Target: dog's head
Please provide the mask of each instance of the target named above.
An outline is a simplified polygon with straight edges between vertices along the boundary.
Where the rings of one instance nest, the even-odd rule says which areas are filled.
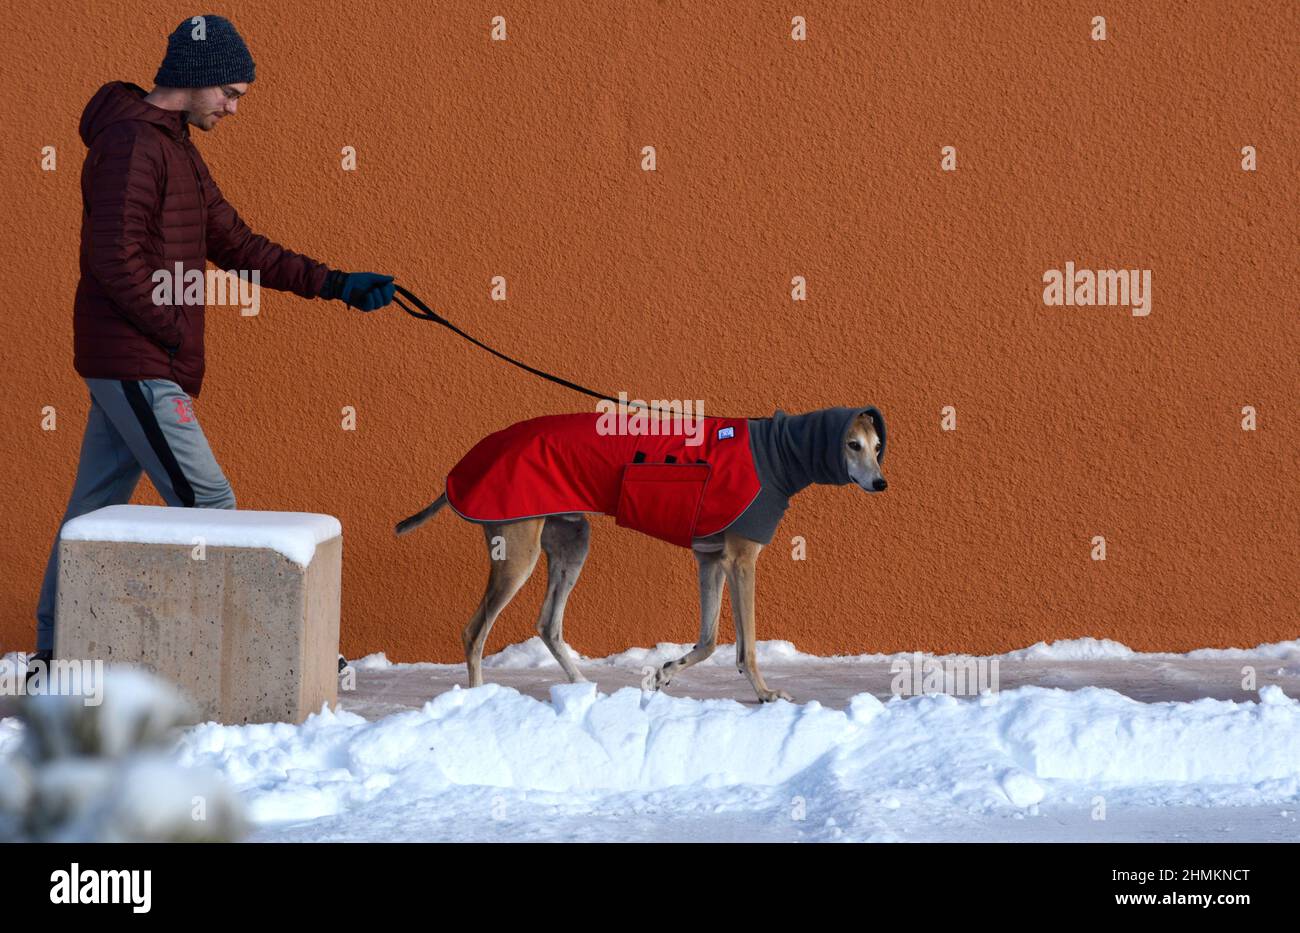
[[[882,473],[882,466],[886,442],[884,418],[874,406],[857,410],[847,425],[843,440],[843,454],[850,480],[868,492],[882,492],[888,487]]]

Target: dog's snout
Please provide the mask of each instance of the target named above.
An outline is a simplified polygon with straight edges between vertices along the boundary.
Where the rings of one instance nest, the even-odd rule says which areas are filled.
[[[879,492],[884,491],[887,487],[887,481],[882,477],[874,480],[872,485],[873,487],[873,491]]]

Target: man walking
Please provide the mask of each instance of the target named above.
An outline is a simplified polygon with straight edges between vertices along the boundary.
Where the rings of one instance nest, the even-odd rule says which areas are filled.
[[[204,274],[206,260],[225,270],[258,275],[260,284],[309,298],[338,299],[365,312],[388,305],[395,293],[392,276],[339,272],[252,232],[222,195],[189,135],[191,125],[207,132],[234,113],[254,78],[254,61],[230,21],[212,14],[186,20],[172,33],[152,93],[127,82],[106,83],[84,108],[79,132],[88,149],[81,177],[83,204],[79,280],[74,307],[74,367],[90,389],[90,409],[75,482],[62,522],[108,505],[128,503],[143,471],[169,506],[235,509],[235,497],[203,434],[191,402],[200,394],[204,369],[204,311],[203,302],[184,304],[181,283],[169,290],[157,289],[156,271]],[[37,652],[29,662],[28,677],[52,658],[58,566],[57,532],[43,580],[37,612]],[[170,290],[166,302],[155,298]]]

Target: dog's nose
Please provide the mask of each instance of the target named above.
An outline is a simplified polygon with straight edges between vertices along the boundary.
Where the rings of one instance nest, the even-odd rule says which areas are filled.
[[[887,487],[887,481],[883,478],[878,478],[873,481],[873,491],[879,492],[884,491]]]

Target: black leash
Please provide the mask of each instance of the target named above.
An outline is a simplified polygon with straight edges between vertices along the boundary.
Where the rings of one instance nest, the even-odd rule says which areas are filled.
[[[611,396],[599,393],[577,384],[528,365],[496,350],[468,334],[449,321],[432,310],[420,299],[410,291],[394,283],[396,294],[393,301],[411,316],[443,325],[468,341],[513,365],[537,376],[595,398],[635,407],[649,408],[645,405],[637,405],[632,401],[623,402]],[[414,310],[401,300],[403,296],[419,310]]]

